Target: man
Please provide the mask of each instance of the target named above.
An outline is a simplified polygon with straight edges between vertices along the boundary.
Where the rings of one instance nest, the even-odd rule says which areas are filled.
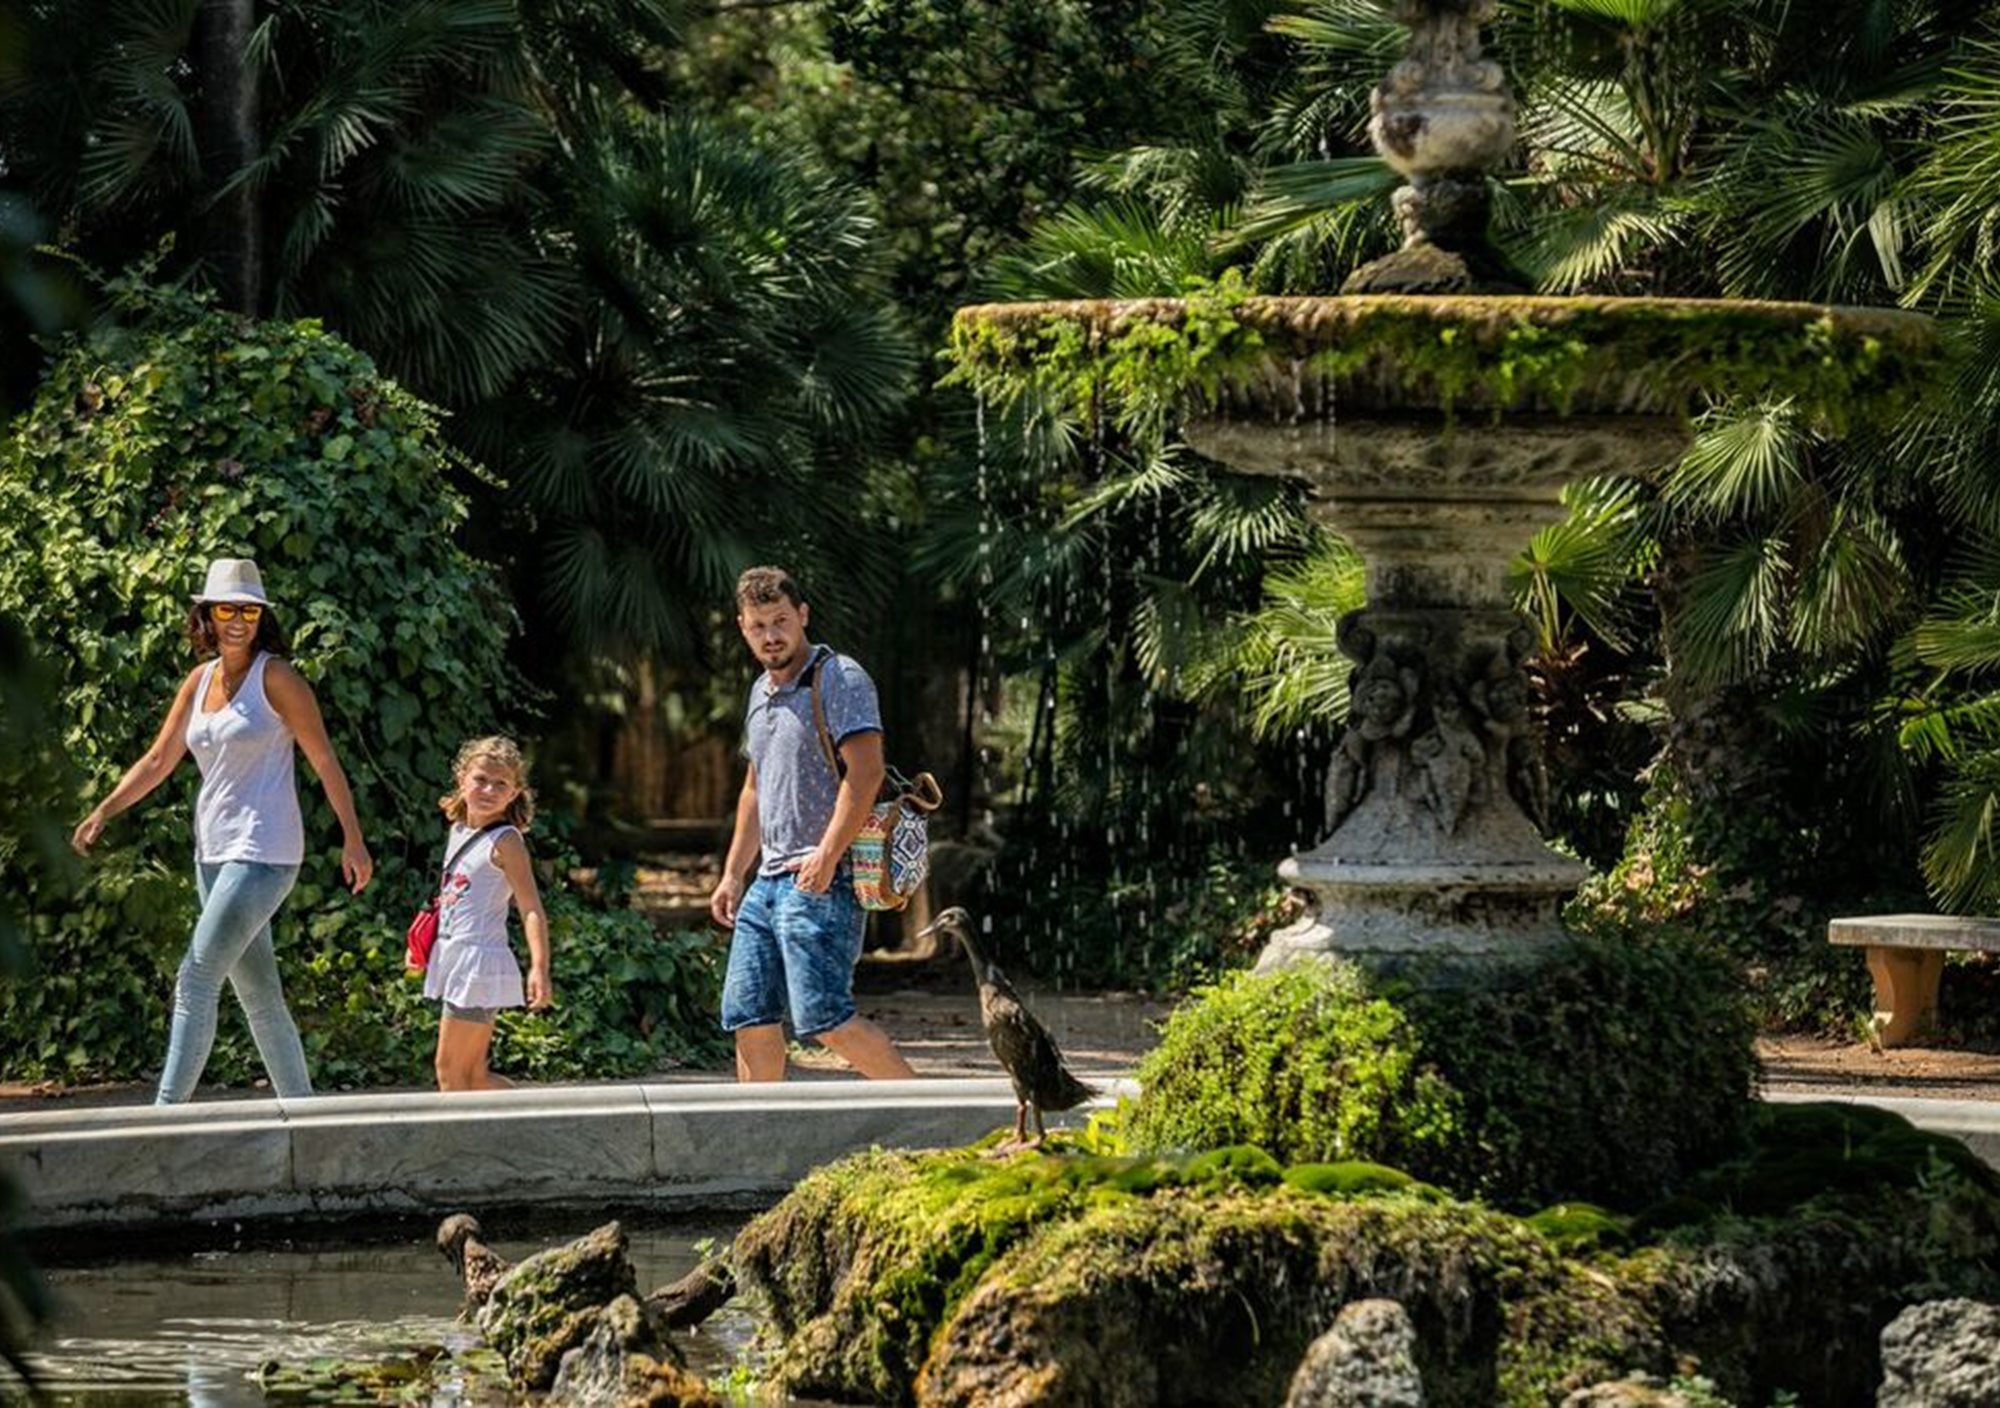
[[[854,893],[847,849],[866,821],[884,776],[882,729],[875,686],[860,664],[806,638],[810,611],[793,579],[780,568],[758,566],[743,573],[735,590],[739,629],[764,673],[751,684],[746,715],[746,751],[750,764],[738,804],[734,835],[710,907],[716,922],[733,930],[722,1005],[722,1026],[734,1035],[739,1081],[780,1081],[785,1076],[786,1050],[782,1022],[788,1014],[798,1038],[815,1039],[870,1078],[910,1078],[914,1073],[882,1029],[857,1014],[852,994],[853,971],[861,953],[865,916]],[[826,733],[840,761],[839,774],[827,761],[812,697],[815,679]]]

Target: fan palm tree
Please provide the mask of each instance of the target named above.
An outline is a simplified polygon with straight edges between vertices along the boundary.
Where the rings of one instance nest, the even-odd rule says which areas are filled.
[[[700,623],[748,559],[787,553],[798,563],[859,561],[861,483],[873,441],[907,391],[913,351],[888,306],[866,197],[716,125],[650,115],[670,94],[659,67],[682,33],[678,0],[272,0],[243,47],[240,77],[264,99],[254,150],[222,151],[198,136],[220,96],[195,0],[24,7],[25,64],[0,93],[0,140],[9,176],[36,189],[86,261],[116,266],[175,239],[160,271],[216,278],[215,246],[201,237],[232,203],[254,214],[268,258],[256,302],[284,317],[319,316],[421,394],[455,411],[450,432],[511,485],[484,498],[480,531],[496,555],[515,559],[528,610],[579,646],[689,652],[707,633]],[[829,590],[882,593],[882,574],[826,573]]]
[[[869,531],[853,507],[864,464],[913,378],[913,344],[887,304],[867,201],[796,159],[754,149],[705,124],[632,116],[600,123],[576,147],[560,197],[568,218],[549,237],[576,271],[562,348],[467,417],[467,442],[511,483],[510,499],[535,526],[543,569],[532,591],[548,615],[577,643],[693,650],[716,603],[727,601],[735,573],[782,542],[816,588],[816,600],[881,590],[883,578],[858,566],[895,556],[856,537]]]

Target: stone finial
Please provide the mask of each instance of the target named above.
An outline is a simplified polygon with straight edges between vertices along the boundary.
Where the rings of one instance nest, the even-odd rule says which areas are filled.
[[[1515,140],[1515,104],[1499,63],[1483,57],[1479,29],[1495,12],[1497,0],[1403,0],[1396,13],[1410,26],[1410,48],[1372,93],[1370,135],[1378,154],[1409,181],[1391,198],[1405,237],[1403,248],[1354,272],[1343,286],[1343,293],[1430,293],[1515,291],[1486,237],[1489,209],[1486,175],[1505,159]]]

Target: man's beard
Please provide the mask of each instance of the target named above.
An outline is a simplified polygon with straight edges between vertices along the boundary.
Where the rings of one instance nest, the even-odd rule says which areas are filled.
[[[763,657],[765,667],[769,673],[782,673],[790,669],[799,659],[803,651],[803,644],[791,648],[781,657],[775,658],[768,654]]]

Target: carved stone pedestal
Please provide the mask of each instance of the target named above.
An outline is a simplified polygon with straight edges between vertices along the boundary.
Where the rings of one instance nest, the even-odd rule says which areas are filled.
[[[1274,937],[1258,963],[1265,969],[1314,953],[1337,953],[1396,968],[1424,959],[1504,960],[1562,936],[1557,907],[1586,871],[1547,847],[1548,787],[1525,669],[1533,634],[1511,607],[1507,565],[1540,526],[1561,518],[1561,485],[1589,473],[1650,471],[1680,452],[1686,432],[1665,417],[1582,416],[1548,426],[1374,414],[1295,422],[1213,419],[1188,426],[1188,440],[1203,453],[1240,469],[1302,479],[1314,487],[1317,512],[1361,552],[1368,566],[1368,605],[1340,622],[1339,644],[1352,663],[1348,725],[1327,775],[1325,840],[1279,866],[1281,876],[1315,893],[1318,912]]]

